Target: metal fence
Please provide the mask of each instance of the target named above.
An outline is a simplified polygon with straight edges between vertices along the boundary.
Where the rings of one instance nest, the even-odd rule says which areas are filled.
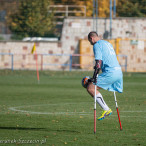
[[[74,54],[18,54],[4,53],[0,53],[0,60],[3,60],[3,59],[8,60],[2,64],[2,61],[0,63],[0,69],[11,69],[12,71],[16,69],[23,69],[23,70],[27,69],[32,70],[36,68],[36,63],[35,61],[38,60],[37,65],[38,63],[39,69],[40,70],[60,70],[67,70],[71,71],[75,69],[75,70],[82,69],[82,67],[83,65],[86,69],[83,70],[89,70],[93,69],[94,62],[87,64],[81,64],[79,60],[80,57],[92,57],[93,59],[93,55],[88,55]],[[62,63],[63,62],[57,63],[53,62],[48,60],[52,58],[50,57],[66,57],[67,59],[67,61]],[[125,60],[124,64],[121,64],[122,70],[126,72],[127,72],[127,56],[125,55],[117,55],[118,58],[124,58]],[[28,59],[33,57],[34,59],[34,61],[26,61],[22,60],[22,59],[24,56],[25,55],[25,57],[28,57]],[[22,58],[18,61],[15,60],[16,56]],[[45,57],[48,57],[48,59],[46,58],[45,60]],[[54,67],[53,69],[50,67]],[[5,58],[2,57],[6,56],[5,57]]]
[[[53,12],[55,16],[53,17],[57,19],[57,24],[62,25],[63,23],[63,19],[69,17],[79,17],[75,15],[75,14],[79,13],[77,14],[81,17],[86,17],[86,6],[70,5],[50,5],[49,8],[49,12]]]

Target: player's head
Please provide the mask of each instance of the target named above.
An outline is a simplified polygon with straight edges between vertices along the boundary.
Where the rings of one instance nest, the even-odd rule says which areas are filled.
[[[88,40],[91,44],[92,45],[93,45],[99,40],[98,35],[95,31],[91,31],[88,35]]]

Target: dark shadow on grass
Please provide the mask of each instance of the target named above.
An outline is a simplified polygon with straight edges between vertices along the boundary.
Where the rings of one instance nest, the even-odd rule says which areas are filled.
[[[35,128],[21,127],[0,127],[0,129],[9,130],[27,130],[40,131],[38,130],[42,131],[55,132],[61,132],[74,133],[79,133],[81,132],[73,130],[69,130],[65,129],[67,130],[61,129],[57,130],[45,128]]]
[[[11,130],[43,130],[45,128],[34,128],[20,127],[0,127],[0,129]]]
[[[79,131],[71,130],[51,130],[54,131],[59,132],[63,132],[76,133],[81,133]]]

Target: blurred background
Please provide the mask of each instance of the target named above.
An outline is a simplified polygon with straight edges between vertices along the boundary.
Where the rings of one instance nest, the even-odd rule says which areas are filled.
[[[128,72],[146,72],[146,0],[78,0],[80,1],[72,0],[20,0],[0,0],[0,69],[23,70],[36,70],[36,61],[37,59],[38,69],[41,70],[92,70],[94,62],[92,47],[87,40],[87,36],[90,31],[96,31],[102,40],[104,39],[112,43],[123,71]],[[36,50],[34,55],[31,51],[35,44]]]

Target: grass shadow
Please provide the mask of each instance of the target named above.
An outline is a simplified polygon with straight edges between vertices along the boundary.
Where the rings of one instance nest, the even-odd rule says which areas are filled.
[[[1,131],[2,129],[5,130],[31,130],[38,131],[38,130],[52,132],[52,131],[55,132],[61,132],[74,133],[81,133],[79,131],[71,130],[70,130],[65,129],[67,130],[63,129],[56,130],[58,129],[54,130],[56,129],[41,128],[33,128],[29,127],[31,128],[25,127],[0,127]]]
[[[21,127],[0,127],[0,129],[9,130],[43,130],[45,128],[35,128]]]

